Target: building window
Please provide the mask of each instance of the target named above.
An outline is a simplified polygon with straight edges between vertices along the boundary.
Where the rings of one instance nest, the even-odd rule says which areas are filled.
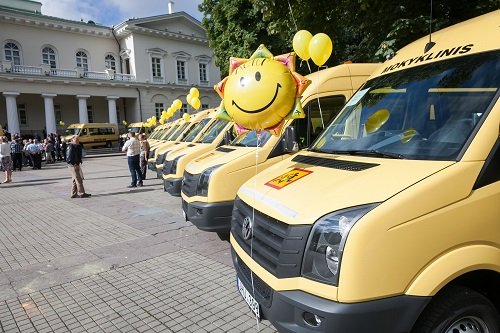
[[[187,104],[183,103],[181,109],[180,108],[180,113],[181,117],[183,115],[181,114],[188,113],[188,108]]]
[[[161,68],[161,58],[156,57],[152,57],[151,59],[152,67],[152,72],[153,80],[154,82],[158,82],[163,80]]]
[[[5,60],[10,61],[11,61],[13,65],[21,65],[21,53],[19,48],[18,45],[12,42],[9,42],[4,45],[4,55]]]
[[[208,85],[208,77],[207,68],[207,64],[203,63],[199,63],[199,73],[200,83],[207,83]]]
[[[186,74],[185,61],[177,60],[177,78],[179,82],[186,81]]]
[[[62,118],[62,114],[61,107],[60,105],[54,105],[54,109],[56,124],[57,124],[63,120]]]
[[[116,60],[114,56],[112,55],[106,55],[105,60],[105,68],[107,69],[111,69],[116,71]]]
[[[26,105],[24,104],[18,104],[17,106],[19,117],[19,122],[21,126],[26,126],[28,125],[27,116]]]
[[[45,64],[50,65],[51,68],[55,68],[57,67],[56,58],[56,54],[54,50],[50,47],[44,47],[42,50],[42,63]]]
[[[209,109],[209,104],[201,104],[201,109],[204,110]]]
[[[88,117],[88,121],[89,123],[93,123],[94,122],[93,111],[92,106],[88,105],[87,108]]]
[[[78,51],[76,54],[76,59],[77,67],[83,68],[86,73],[89,69],[88,64],[88,58],[87,54],[83,51]]]
[[[164,104],[162,103],[155,103],[155,114],[157,119],[159,120],[161,116],[162,112],[164,109]]]
[[[120,124],[121,124],[122,120],[121,121],[121,116],[119,108],[117,106],[117,111],[116,109],[117,115],[117,123]]]

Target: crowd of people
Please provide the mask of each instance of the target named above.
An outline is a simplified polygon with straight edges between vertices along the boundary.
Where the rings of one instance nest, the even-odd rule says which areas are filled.
[[[83,184],[83,174],[81,169],[82,157],[82,148],[78,141],[78,137],[74,136],[68,145],[58,134],[50,134],[43,140],[36,136],[32,139],[22,139],[21,135],[16,134],[11,136],[4,136],[0,137],[0,171],[5,172],[5,179],[0,183],[8,183],[12,182],[12,172],[17,170],[22,171],[23,167],[30,167],[34,170],[41,169],[43,159],[48,164],[56,163],[56,161],[63,161],[67,163],[72,175],[72,185],[71,198],[86,198],[92,196],[85,192]],[[139,135],[139,141],[135,137],[135,133],[128,133],[128,137],[121,150],[127,152],[129,169],[131,173],[132,181],[128,187],[135,187],[143,185],[143,181],[146,177],[147,161],[149,150],[149,144],[144,134]]]
[[[12,171],[22,171],[23,167],[30,167],[33,169],[41,169],[43,160],[49,164],[55,163],[57,161],[66,161],[66,150],[67,146],[65,141],[61,139],[61,135],[50,134],[44,139],[37,137],[29,139],[22,139],[20,135],[15,134],[11,136],[11,140],[6,136],[1,137],[0,166],[0,171],[10,172],[10,176],[6,176],[3,182],[12,182],[11,175]]]

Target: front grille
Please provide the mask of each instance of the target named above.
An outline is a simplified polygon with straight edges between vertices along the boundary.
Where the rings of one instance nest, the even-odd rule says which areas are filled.
[[[237,274],[239,278],[244,284],[248,291],[251,292],[256,299],[258,303],[267,307],[268,309],[271,305],[273,292],[270,286],[269,286],[255,274],[252,274],[250,269],[239,257],[233,249],[231,249],[233,258],[233,263]],[[252,286],[252,276],[253,278],[253,289]],[[256,293],[252,293],[253,290]]]
[[[286,224],[262,213],[254,209],[237,197],[234,206],[231,224],[231,230],[235,239],[242,248],[258,263],[265,268],[276,277],[281,278],[295,277],[300,276],[302,257],[312,225],[302,225],[294,226]],[[243,238],[242,233],[243,222],[246,217],[252,218],[254,215],[253,226],[253,236],[246,240]]]
[[[302,163],[311,165],[331,168],[349,171],[362,171],[379,165],[380,164],[344,161],[327,158],[318,157],[301,155],[297,155],[291,160],[294,162]]]
[[[184,173],[182,187],[182,191],[185,195],[189,197],[194,196],[196,195],[196,191],[199,179],[199,178],[201,174],[193,175],[186,171]]]
[[[171,173],[173,164],[173,160],[169,160],[171,161],[165,161],[163,164],[163,174],[165,175],[169,175]]]

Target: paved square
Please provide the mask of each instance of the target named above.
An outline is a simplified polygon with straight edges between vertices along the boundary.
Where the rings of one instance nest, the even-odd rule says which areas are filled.
[[[12,184],[0,184],[0,305],[0,332],[263,332],[270,333],[276,330],[265,321],[258,324],[235,288],[235,273],[231,263],[229,243],[220,241],[216,235],[199,231],[188,222],[183,221],[179,199],[163,192],[161,180],[147,179],[144,187],[131,190],[126,188],[130,180],[125,156],[86,158],[83,166],[86,191],[93,194],[89,199],[69,198],[71,183],[69,172],[63,163],[14,173]]]

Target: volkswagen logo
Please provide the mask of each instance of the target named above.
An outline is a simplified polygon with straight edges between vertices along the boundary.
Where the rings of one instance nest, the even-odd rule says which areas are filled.
[[[242,236],[244,240],[247,240],[251,238],[252,236],[252,219],[248,216],[244,218],[242,229]]]

